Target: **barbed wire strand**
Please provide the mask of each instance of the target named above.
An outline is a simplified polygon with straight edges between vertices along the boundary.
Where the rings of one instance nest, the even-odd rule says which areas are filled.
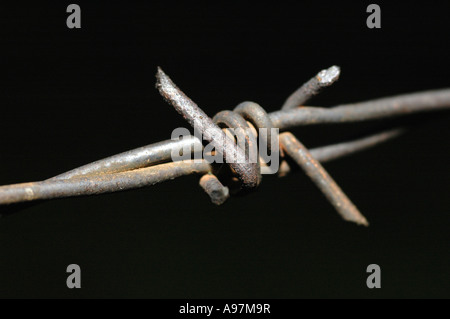
[[[11,204],[27,201],[59,198],[107,193],[152,185],[179,177],[196,173],[205,174],[212,172],[211,166],[203,161],[201,165],[207,164],[208,168],[196,165],[194,161],[189,161],[160,164],[148,167],[141,167],[142,163],[133,159],[140,158],[143,151],[152,154],[158,148],[161,153],[155,152],[158,156],[168,154],[167,149],[160,150],[161,142],[113,156],[87,165],[83,168],[77,169],[66,175],[62,174],[44,181],[0,186],[0,204]],[[399,135],[403,130],[397,129],[386,131],[355,140],[311,149],[311,153],[319,162],[327,162],[362,151],[375,146]],[[192,136],[176,142],[168,140],[166,146],[171,147],[170,150],[178,151],[184,144],[195,145],[199,140]],[[147,183],[141,183],[135,182],[136,175],[145,178],[150,178]],[[115,180],[120,180],[128,186],[116,187],[107,183],[113,184]],[[164,158],[165,162],[171,159],[170,154],[166,157],[157,157],[159,163]],[[115,168],[108,167],[108,163],[116,163]],[[97,190],[95,184],[104,183]],[[111,170],[100,171],[104,167]],[[119,159],[124,159],[120,165]],[[79,176],[73,172],[80,172]],[[127,172],[131,174],[118,174]],[[99,168],[98,172],[93,168]],[[150,165],[155,163],[146,163]]]
[[[36,200],[98,194],[148,186],[179,177],[195,173],[203,175],[200,184],[216,204],[222,204],[229,196],[228,188],[221,183],[214,174],[212,166],[204,160],[191,160],[176,162],[169,162],[174,151],[190,149],[192,153],[202,148],[202,143],[196,136],[189,136],[176,141],[169,140],[153,144],[106,158],[59,175],[44,181],[0,186],[0,205]],[[339,76],[339,68],[333,67],[322,71],[293,94],[294,98],[288,98],[281,111],[276,111],[266,115],[266,121],[270,120],[273,126],[282,130],[301,125],[309,125],[354,122],[384,119],[415,113],[441,110],[450,108],[450,89],[445,89],[408,94],[351,104],[342,105],[330,108],[312,107],[294,107],[292,104],[301,105],[327,85],[320,85],[321,75],[333,83]],[[259,175],[249,163],[233,164],[233,159],[246,157],[241,151],[201,109],[180,90],[172,82],[162,71],[158,69],[158,87],[163,96],[193,125],[201,126],[206,140],[212,143],[218,152],[227,154],[229,164],[239,178],[244,189],[251,189],[257,186],[259,180],[254,176]],[[304,170],[306,162],[317,164],[343,157],[379,144],[397,136],[405,131],[402,127],[382,132],[354,140],[316,148],[309,151],[291,134],[283,133],[281,140],[282,147]],[[350,220],[363,225],[368,223],[349,200],[350,205],[337,204],[333,196],[342,194],[348,199],[342,191],[336,191],[336,185],[327,175],[322,181],[316,179],[316,183],[325,194],[345,220]],[[308,156],[299,156],[299,152],[306,150]],[[320,176],[325,171],[318,170]],[[305,172],[311,177],[310,171]],[[175,106],[173,99],[176,96]]]

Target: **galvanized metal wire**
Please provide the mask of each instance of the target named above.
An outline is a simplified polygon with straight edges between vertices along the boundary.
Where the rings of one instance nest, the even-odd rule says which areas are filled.
[[[43,181],[0,186],[0,205],[76,196],[101,194],[149,186],[179,177],[192,174],[202,175],[199,184],[210,197],[214,204],[222,204],[235,192],[247,192],[255,190],[261,182],[261,166],[266,164],[258,160],[255,164],[249,161],[245,151],[232,139],[224,133],[223,127],[242,128],[278,128],[282,131],[293,127],[309,125],[356,122],[392,118],[420,112],[436,111],[450,108],[450,89],[445,89],[415,93],[344,105],[329,108],[304,106],[309,99],[334,82],[339,78],[340,70],[336,65],[320,72],[288,97],[281,110],[268,113],[259,105],[253,102],[243,102],[232,111],[224,111],[211,118],[173,83],[171,79],[159,68],[157,74],[157,88],[166,101],[170,104],[193,126],[201,131],[203,138],[214,146],[215,151],[223,157],[229,169],[214,165],[205,160],[196,160],[172,161],[173,151],[186,150],[193,154],[203,149],[203,142],[195,136],[188,136],[178,140],[168,140],[138,148],[91,163]],[[283,159],[278,174],[282,176],[289,173],[290,168],[285,158],[289,157],[300,166],[324,194],[344,220],[367,226],[368,222],[328,173],[321,164],[333,160],[356,153],[389,140],[405,132],[405,128],[395,128],[353,140],[311,149],[306,148],[292,133],[285,132],[276,137],[279,141]],[[246,147],[251,147],[251,141],[247,141]]]

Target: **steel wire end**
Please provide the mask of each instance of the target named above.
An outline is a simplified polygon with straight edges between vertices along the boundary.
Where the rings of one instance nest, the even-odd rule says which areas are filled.
[[[325,69],[319,72],[316,76],[317,79],[320,85],[323,87],[329,86],[338,80],[340,75],[340,67],[334,65],[327,69]]]
[[[305,104],[306,102],[314,96],[320,93],[323,88],[330,86],[339,79],[340,73],[340,67],[334,65],[327,69],[321,70],[317,75],[312,78],[289,96],[286,100],[281,109],[284,110],[292,109]]]
[[[215,175],[211,174],[204,174],[200,179],[199,184],[209,196],[213,204],[217,205],[221,205],[230,197],[229,188],[222,185],[222,184]]]
[[[369,226],[367,219],[363,216],[357,208],[351,201],[318,161],[314,158],[306,147],[292,134],[288,132],[280,133],[280,145],[293,160],[299,165],[322,192],[328,200],[334,207],[342,218],[347,221],[353,222],[359,225]]]

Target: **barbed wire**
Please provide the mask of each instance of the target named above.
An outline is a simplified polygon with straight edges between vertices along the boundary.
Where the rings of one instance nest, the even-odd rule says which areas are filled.
[[[224,132],[223,128],[266,128],[270,134],[272,127],[282,131],[299,126],[323,124],[358,122],[398,117],[414,113],[436,111],[450,108],[450,89],[435,90],[402,95],[351,104],[340,105],[330,108],[303,106],[307,101],[326,87],[334,83],[340,77],[340,68],[333,66],[321,71],[289,96],[279,111],[268,113],[259,105],[253,102],[243,102],[232,111],[223,111],[211,118],[175,85],[169,77],[159,68],[157,74],[157,88],[166,101],[170,104],[187,120],[189,124],[199,130],[203,139],[213,145],[215,151],[223,157],[227,165],[215,165],[203,159],[172,161],[172,153],[182,150],[194,156],[203,150],[203,141],[196,136],[185,136],[181,139],[164,141],[135,149],[91,163],[43,181],[0,186],[0,205],[68,197],[101,194],[143,187],[156,184],[182,176],[194,174],[202,175],[199,184],[210,197],[214,204],[222,204],[233,194],[239,192],[243,193],[253,191],[262,182],[261,167],[268,164],[258,158],[256,163],[250,162],[245,150]],[[278,141],[282,160],[278,173],[279,177],[290,173],[290,164],[285,159],[289,158],[299,165],[323,193],[344,220],[367,226],[368,222],[328,173],[321,164],[333,160],[356,153],[389,140],[405,132],[405,128],[400,127],[352,140],[311,149],[306,148],[294,135],[288,132],[282,132],[279,136],[266,136],[267,141],[274,137]],[[247,139],[246,147],[250,147],[251,141]]]

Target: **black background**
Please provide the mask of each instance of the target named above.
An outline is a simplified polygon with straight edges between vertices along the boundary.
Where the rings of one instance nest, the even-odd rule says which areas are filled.
[[[72,198],[41,203],[0,218],[0,297],[129,297],[162,298],[450,297],[449,214],[450,115],[446,111],[432,116],[418,115],[414,119],[423,122],[408,134],[376,148],[325,165],[330,173],[372,224],[366,229],[343,221],[301,170],[283,179],[266,175],[258,191],[245,197],[236,197],[216,208],[198,186],[194,175],[149,188],[94,197]],[[449,12],[442,2],[378,2],[382,11],[382,29],[367,29],[366,1],[340,2],[307,1],[242,3],[234,2],[180,3],[78,2],[82,11],[82,29],[67,29],[67,1],[48,3],[37,1],[31,4],[0,5],[0,144],[0,184],[41,180],[104,157],[169,138],[173,128],[188,126],[154,89],[156,68],[159,64],[177,85],[210,115],[249,99],[259,103],[269,111],[276,110],[292,91],[323,68],[336,64],[343,68],[340,80],[310,104],[328,106],[403,93],[450,86],[449,69]],[[346,140],[380,127],[380,122],[353,125],[304,127],[292,131],[309,147]],[[382,267],[382,289],[369,290],[366,286],[366,267],[374,262]],[[82,270],[82,289],[69,290],[66,286],[66,265],[79,264]]]

